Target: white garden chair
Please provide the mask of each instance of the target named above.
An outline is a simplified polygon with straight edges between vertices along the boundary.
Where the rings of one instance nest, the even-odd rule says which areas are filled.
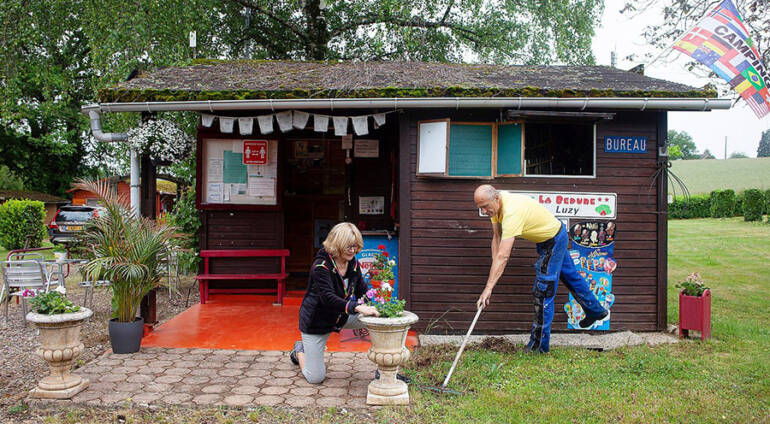
[[[11,297],[16,296],[21,298],[24,325],[26,326],[26,319],[27,309],[26,300],[23,294],[26,289],[49,291],[52,282],[57,285],[59,280],[52,280],[43,262],[35,260],[10,260],[1,262],[0,263],[4,280],[2,293],[0,293],[0,300],[5,301],[5,320],[7,323],[8,315],[8,309]]]

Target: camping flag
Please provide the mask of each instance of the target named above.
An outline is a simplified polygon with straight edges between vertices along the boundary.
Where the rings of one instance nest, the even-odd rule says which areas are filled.
[[[768,84],[770,84],[770,76],[735,6],[731,0],[724,0],[698,22],[695,27],[675,44],[673,48],[690,56],[712,69],[717,75],[728,82],[751,107],[755,114],[760,118],[770,113],[770,95],[768,95]]]

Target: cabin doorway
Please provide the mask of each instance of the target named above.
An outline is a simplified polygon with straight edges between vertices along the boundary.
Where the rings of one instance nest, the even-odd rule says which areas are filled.
[[[320,137],[304,138],[290,139],[285,178],[283,202],[285,229],[285,246],[292,252],[287,262],[287,269],[291,276],[288,285],[289,290],[305,289],[308,270],[317,250],[333,225],[345,219],[344,195],[346,191],[348,175],[345,162],[345,154],[339,137]]]

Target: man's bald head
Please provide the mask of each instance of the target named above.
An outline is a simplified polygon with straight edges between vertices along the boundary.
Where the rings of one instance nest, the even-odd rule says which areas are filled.
[[[488,184],[478,186],[474,193],[474,201],[485,200],[491,200],[499,193],[493,186]]]
[[[493,186],[486,184],[477,187],[474,193],[474,202],[479,209],[486,215],[491,216],[496,215],[500,211],[501,205],[499,193]]]

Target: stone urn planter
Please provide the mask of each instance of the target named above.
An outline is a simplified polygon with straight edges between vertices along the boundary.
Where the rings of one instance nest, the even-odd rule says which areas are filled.
[[[408,311],[404,311],[400,317],[386,318],[366,316],[358,318],[368,330],[372,345],[367,354],[368,359],[376,363],[380,374],[380,378],[372,381],[368,386],[367,405],[409,405],[408,385],[397,379],[396,376],[399,366],[407,362],[410,356],[410,352],[405,346],[405,342],[409,328],[420,319],[417,315]]]
[[[84,320],[93,315],[92,311],[86,308],[81,308],[79,312],[49,315],[30,312],[26,315],[27,321],[34,323],[40,332],[41,346],[37,352],[39,356],[49,363],[50,374],[39,381],[37,387],[31,390],[30,395],[37,398],[54,399],[69,399],[89,386],[90,381],[70,372],[71,362],[83,352],[84,346],[80,340],[80,330]]]

